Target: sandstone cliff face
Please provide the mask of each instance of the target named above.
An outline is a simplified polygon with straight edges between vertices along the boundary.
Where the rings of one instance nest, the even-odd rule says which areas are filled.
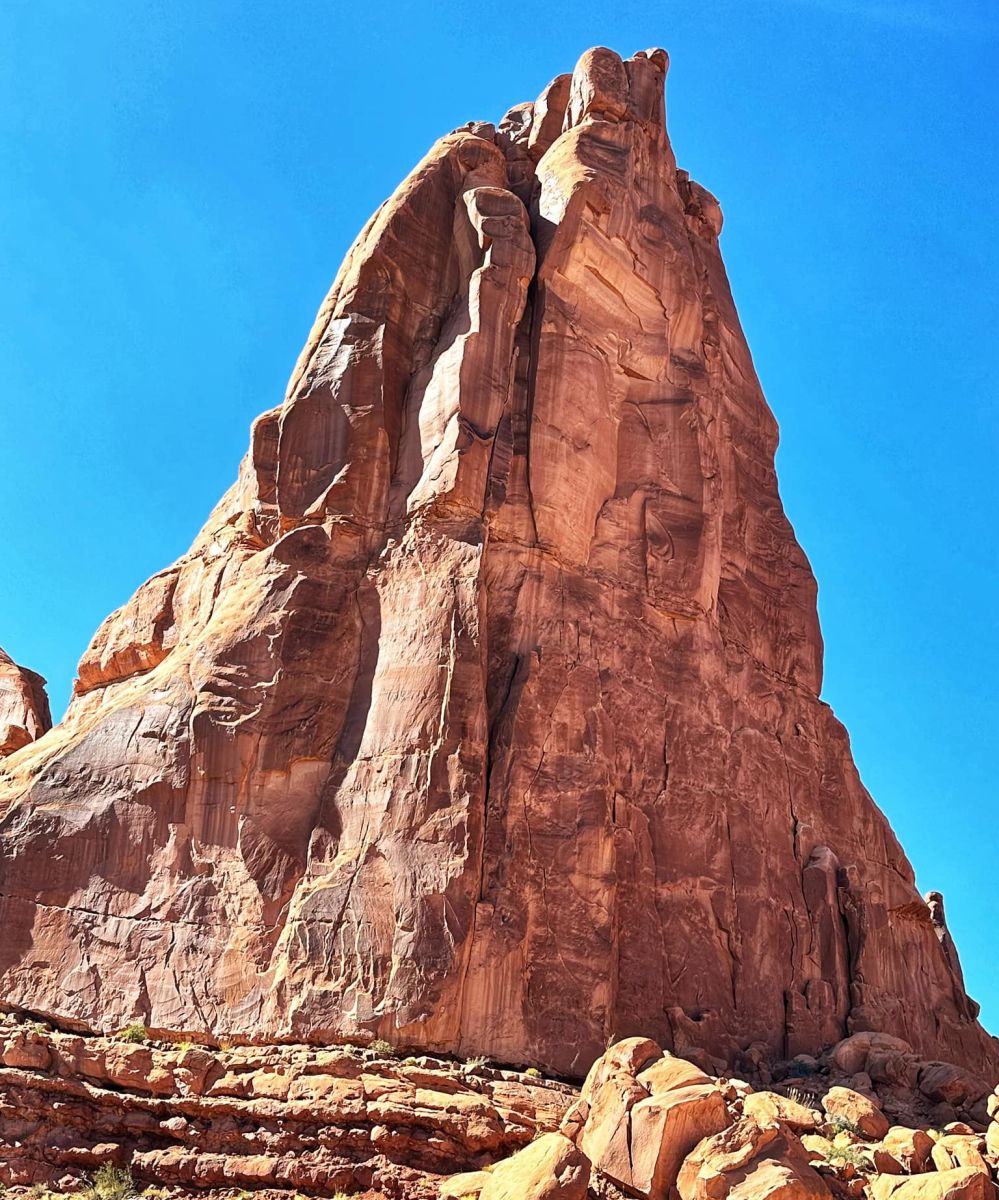
[[[18,665],[0,647],[0,757],[6,756],[34,741],[51,728],[52,723],[44,679],[38,674]]]
[[[814,1050],[859,1029],[892,1031],[922,1053],[999,1074],[997,1044],[982,1031],[895,837],[858,778],[843,729],[823,702],[814,578],[781,507],[773,465],[777,437],[733,305],[718,247],[719,204],[675,166],[663,119],[666,54],[594,51],[496,126],[474,123],[441,139],[361,232],[321,309],[281,406],[257,419],[239,477],[185,557],[150,581],[101,627],[80,665],[75,697],[64,723],[10,765],[2,782],[0,972],[7,1001],[87,1028],[109,1029],[137,1015],[155,1029],[320,1038],[364,1036],[582,1073],[613,1037],[639,1032],[679,1051],[696,1046],[725,1061]]]

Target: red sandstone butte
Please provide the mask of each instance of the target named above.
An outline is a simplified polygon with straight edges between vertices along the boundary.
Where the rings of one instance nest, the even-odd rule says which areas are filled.
[[[7,756],[36,740],[51,728],[52,723],[44,679],[36,673],[18,665],[0,647],[0,758]]]
[[[8,1003],[87,1029],[113,1029],[137,1017],[153,1029],[305,1039],[385,1037],[395,1043],[582,1073],[613,1038],[640,1033],[672,1048],[735,1062],[742,1051],[790,1057],[869,1029],[903,1037],[918,1055],[999,1076],[998,1044],[983,1031],[896,837],[858,778],[846,732],[820,698],[822,655],[814,577],[781,506],[773,463],[778,429],[762,394],[719,255],[720,205],[676,166],[663,119],[667,54],[594,51],[495,126],[475,122],[442,138],[361,231],[320,310],[281,405],[257,418],[239,475],[188,552],[105,621],[81,661],[74,699],[63,724],[11,762],[0,797],[0,990]]]

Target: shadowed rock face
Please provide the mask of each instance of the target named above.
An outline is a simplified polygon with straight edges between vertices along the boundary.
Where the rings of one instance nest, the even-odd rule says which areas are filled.
[[[733,1061],[747,1048],[775,1057],[817,1049],[864,1028],[900,1034],[921,1054],[999,1072],[996,1044],[980,1027],[894,835],[858,778],[844,730],[819,698],[822,653],[812,573],[781,507],[774,470],[777,427],[761,393],[718,252],[719,204],[675,166],[664,123],[662,50],[625,60],[599,48],[496,126],[474,123],[441,139],[361,232],[324,303],[281,405],[257,419],[239,477],[185,557],[149,582],[101,627],[81,663],[75,697],[63,725],[7,765],[2,786],[0,972],[7,1001],[94,1029],[141,1017],[151,1028],[316,1038],[373,1034],[405,1044],[583,1072],[612,1037],[636,1033]]]
[[[0,758],[7,756],[34,741],[51,728],[52,723],[44,679],[36,673],[18,665],[0,647]]]

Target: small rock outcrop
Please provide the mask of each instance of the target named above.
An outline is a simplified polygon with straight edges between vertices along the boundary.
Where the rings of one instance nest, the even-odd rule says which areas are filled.
[[[36,740],[51,728],[52,723],[48,699],[45,689],[45,681],[39,674],[17,665],[0,647],[0,758],[7,756]]]

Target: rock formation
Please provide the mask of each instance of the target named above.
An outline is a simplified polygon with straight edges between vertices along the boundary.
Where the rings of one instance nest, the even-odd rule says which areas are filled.
[[[62,725],[7,764],[0,783],[0,978],[7,1003],[80,1030],[112,1030],[137,1017],[155,1030],[232,1037],[370,1040],[583,1073],[613,1038],[639,1032],[716,1069],[814,1052],[860,1030],[903,1037],[917,1055],[999,1075],[997,1045],[981,1028],[900,846],[856,774],[846,733],[820,698],[822,653],[813,576],[781,507],[773,463],[778,437],[737,318],[719,251],[719,203],[676,166],[663,119],[667,55],[657,49],[626,60],[598,48],[495,126],[475,122],[442,138],[362,230],[322,306],[281,405],[257,419],[239,476],[185,557],[150,580],[100,628],[80,664],[73,702]]]
[[[4,757],[36,740],[51,728],[52,723],[44,679],[36,673],[18,665],[0,647],[0,757]]]
[[[875,1069],[879,1051],[905,1046],[886,1035],[856,1035],[821,1056],[779,1065],[780,1080],[716,1078],[642,1037],[615,1044],[594,1064],[581,1090],[537,1074],[499,1069],[480,1059],[465,1064],[428,1057],[393,1057],[390,1048],[266,1046],[212,1048],[150,1041],[140,1025],[112,1038],[72,1034],[11,1016],[0,1018],[0,1184],[36,1200],[45,1187],[76,1193],[101,1169],[115,1168],[150,1200],[258,1195],[266,1200],[363,1195],[364,1200],[700,1200],[884,1200],[903,1187],[907,1200],[995,1200],[999,1125],[989,1121],[999,1102],[983,1083],[963,1074],[965,1097],[957,1106],[935,1102],[922,1083],[874,1088],[864,1071],[850,1072],[840,1064]],[[917,1062],[919,1081],[929,1076]]]

